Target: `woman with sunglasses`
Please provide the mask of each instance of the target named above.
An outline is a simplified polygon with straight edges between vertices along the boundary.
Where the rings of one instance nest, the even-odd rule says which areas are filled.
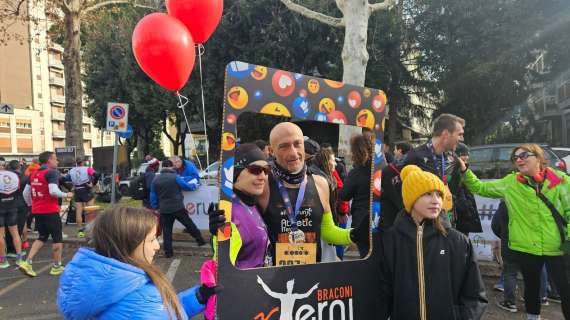
[[[268,177],[269,165],[263,152],[254,143],[247,143],[239,146],[235,153],[233,189],[234,195],[232,202],[232,230],[230,242],[230,260],[236,267],[241,269],[261,267],[268,265],[271,260],[269,254],[269,240],[266,226],[257,206],[257,197],[263,193]],[[219,223],[225,221],[223,213],[212,204],[208,210],[212,235],[216,234]]]
[[[566,265],[562,249],[562,245],[566,239],[570,239],[568,231],[561,231],[555,219],[556,213],[549,208],[550,204],[566,222],[570,221],[570,184],[564,174],[548,167],[543,149],[535,144],[523,144],[514,148],[511,154],[511,159],[518,171],[510,174],[499,180],[484,182],[480,181],[471,170],[469,170],[463,161],[459,160],[464,182],[470,191],[483,197],[504,199],[507,205],[509,222],[508,244],[513,253],[513,257],[520,267],[524,281],[524,294],[527,319],[540,319],[541,300],[539,295],[541,271],[544,263],[560,294],[562,302],[562,309],[565,319],[570,319],[570,291],[569,278],[566,271],[570,266]]]

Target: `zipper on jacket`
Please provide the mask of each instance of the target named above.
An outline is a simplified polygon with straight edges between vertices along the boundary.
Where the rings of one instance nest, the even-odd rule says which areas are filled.
[[[418,224],[417,229],[416,241],[417,261],[418,282],[419,298],[419,304],[420,320],[427,320],[427,315],[425,293],[425,284],[424,265],[423,242],[423,226]]]

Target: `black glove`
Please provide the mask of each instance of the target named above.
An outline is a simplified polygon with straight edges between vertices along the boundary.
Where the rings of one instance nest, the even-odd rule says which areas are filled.
[[[367,243],[369,239],[369,230],[370,232],[369,223],[369,218],[365,217],[359,224],[356,228],[351,230],[350,234],[350,238],[353,243]]]
[[[217,203],[210,203],[209,208],[208,206],[209,225],[209,229],[211,234],[215,236],[217,233],[218,229],[222,228],[223,227],[225,223],[226,218],[225,220],[224,210],[220,210]]]
[[[214,287],[210,287],[203,285],[199,287],[199,288],[196,292],[196,297],[198,301],[202,305],[207,303],[208,299],[215,294],[219,293],[223,288],[220,284]]]

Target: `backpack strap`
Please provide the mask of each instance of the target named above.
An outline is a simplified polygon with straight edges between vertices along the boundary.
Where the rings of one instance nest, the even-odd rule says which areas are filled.
[[[528,181],[524,184],[534,189],[537,195],[549,209],[558,227],[561,239],[561,242],[564,242],[566,238],[565,227],[568,223],[564,218],[559,212],[551,201],[540,191],[542,185],[538,185],[536,189],[530,185]]]

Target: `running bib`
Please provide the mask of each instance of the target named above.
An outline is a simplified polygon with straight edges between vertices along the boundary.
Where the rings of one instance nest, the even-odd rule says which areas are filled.
[[[14,173],[10,171],[3,170],[1,171],[0,172],[0,193],[3,194],[7,195],[11,194],[15,192],[19,189],[19,176]]]
[[[276,266],[298,265],[305,264],[315,264],[317,255],[317,247],[316,243],[305,243],[301,244],[283,243],[276,243]]]

